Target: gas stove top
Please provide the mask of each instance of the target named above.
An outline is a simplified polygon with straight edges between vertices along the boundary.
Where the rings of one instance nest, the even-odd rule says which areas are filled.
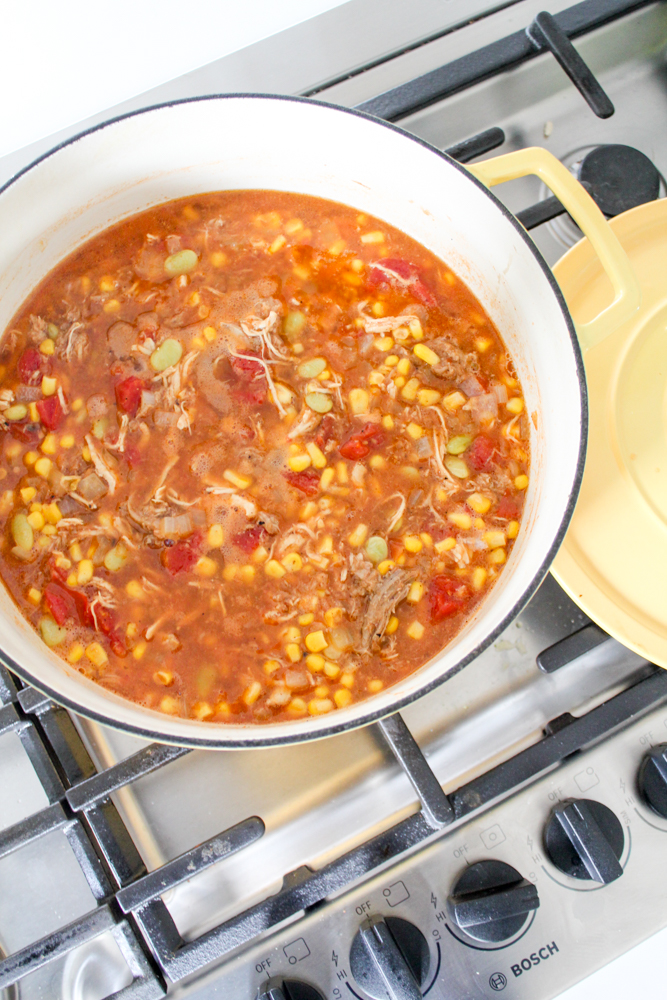
[[[528,606],[492,648],[439,689],[383,723],[305,746],[217,753],[154,745],[71,715],[3,671],[0,682],[0,902],[0,987],[8,997],[222,997],[237,1000],[488,998],[507,989],[507,996],[551,998],[667,924],[661,902],[667,883],[664,847],[667,824],[667,675],[608,637],[584,617],[549,576]],[[598,90],[588,82],[586,97],[614,116],[597,117],[545,46],[553,24],[536,21],[540,3],[414,2],[408,29],[403,4],[356,1],[136,99],[134,106],[224,90],[297,92],[382,114],[463,160],[503,142],[502,151],[543,144],[603,193],[609,173],[634,180],[622,197],[635,198],[640,177],[649,197],[663,196],[667,156],[664,51],[667,41],[667,9],[660,3],[585,0],[582,4],[549,3],[557,27],[578,37],[577,50],[598,77]],[[534,177],[496,190],[529,228],[548,262],[553,263],[580,235]],[[62,138],[64,134],[0,161],[0,182]],[[310,55],[297,67],[283,55],[297,46]],[[556,55],[577,75],[556,29]],[[594,152],[613,145],[633,148],[631,153]]]

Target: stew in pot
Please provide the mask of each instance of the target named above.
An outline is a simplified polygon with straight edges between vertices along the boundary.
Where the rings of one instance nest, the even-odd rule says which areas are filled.
[[[214,722],[269,722],[335,711],[393,684],[428,661],[458,633],[500,574],[519,531],[529,466],[528,428],[521,388],[500,334],[461,280],[429,251],[387,224],[336,203],[296,194],[236,190],[161,204],[96,236],[50,273],[18,313],[2,339],[0,381],[2,580],[24,615],[62,659],[114,693],[163,712]]]

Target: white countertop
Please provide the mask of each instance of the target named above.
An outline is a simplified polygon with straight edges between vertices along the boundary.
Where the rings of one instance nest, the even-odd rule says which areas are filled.
[[[35,0],[5,5],[0,50],[0,92],[3,96],[0,157],[180,75],[341,4],[342,0],[255,0],[244,4],[230,0],[196,0],[186,6],[182,0],[138,4],[135,0],[116,0],[112,6],[83,0]],[[560,1000],[626,1000],[631,996],[662,997],[667,991],[667,928],[562,995]]]

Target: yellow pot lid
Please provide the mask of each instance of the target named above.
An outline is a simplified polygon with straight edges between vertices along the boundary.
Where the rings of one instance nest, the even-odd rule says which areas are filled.
[[[619,641],[660,666],[667,667],[667,199],[642,205],[613,219],[610,223],[628,256],[642,287],[642,306],[634,317],[584,354],[589,396],[590,420],[587,457],[581,491],[568,533],[551,570],[559,583],[586,614]],[[611,286],[586,238],[563,256],[553,269],[577,325],[596,315],[611,297]]]

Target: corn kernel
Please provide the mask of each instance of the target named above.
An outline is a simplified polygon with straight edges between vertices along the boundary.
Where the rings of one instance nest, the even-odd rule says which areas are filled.
[[[234,486],[239,489],[245,489],[251,485],[252,480],[245,476],[239,474],[232,470],[225,470],[223,473],[223,477]]]
[[[42,457],[37,459],[34,465],[35,472],[42,478],[47,478],[51,471],[53,464],[49,458],[45,457]]]
[[[45,454],[50,455],[55,455],[57,448],[57,441],[56,436],[52,433],[48,433],[44,439],[40,447],[41,451]]]
[[[275,673],[275,671],[279,669],[281,665],[278,660],[267,660],[263,666],[264,672],[268,675]]]
[[[29,413],[31,422],[35,423],[39,421],[39,413],[36,402],[33,401],[28,404]]]
[[[322,631],[318,630],[307,635],[305,639],[305,644],[310,653],[319,653],[329,645]]]
[[[69,663],[74,664],[78,662],[83,656],[85,651],[83,646],[79,642],[73,644],[67,654],[67,659]]]
[[[284,568],[289,572],[297,572],[302,569],[303,563],[301,556],[297,553],[288,553],[281,561]]]
[[[372,469],[377,470],[382,469],[386,467],[386,461],[382,455],[377,454],[370,457],[368,464]]]
[[[35,497],[36,493],[36,489],[33,487],[25,487],[20,489],[20,493],[24,503],[29,503]]]
[[[126,628],[126,636],[129,638],[135,638],[138,633],[138,626],[133,622],[129,622]]]
[[[180,702],[176,697],[165,695],[161,700],[159,704],[159,710],[166,714],[171,714],[175,715],[179,713],[180,709]]]
[[[299,615],[298,622],[299,625],[304,626],[310,624],[314,619],[314,615],[311,611],[311,613],[307,613],[300,616]]]
[[[483,514],[487,512],[491,506],[492,501],[487,497],[477,492],[470,495],[467,500],[467,504],[478,514]]]
[[[41,512],[37,511],[34,511],[27,516],[27,520],[31,527],[35,530],[39,530],[45,525],[45,520]]]
[[[268,249],[268,252],[272,254],[276,253],[286,245],[287,241],[285,236],[281,234],[275,238],[273,242]]]
[[[340,607],[331,607],[325,612],[323,618],[326,625],[330,628],[337,626],[342,620],[345,613],[344,608]]]
[[[108,657],[106,652],[99,642],[92,642],[85,648],[85,653],[89,660],[96,666],[100,667],[108,662]]]
[[[516,415],[521,413],[524,408],[524,403],[522,398],[518,397],[510,398],[506,404],[506,409],[511,413]]]
[[[290,457],[288,460],[288,464],[290,469],[295,472],[300,472],[310,467],[312,461],[309,454],[299,454]]]
[[[490,338],[484,337],[477,337],[474,342],[475,348],[478,353],[484,353],[491,347],[493,342]]]
[[[376,338],[374,342],[374,346],[379,350],[383,352],[387,352],[393,347],[394,341],[392,337],[387,336],[385,337],[380,337]]]
[[[51,524],[45,524],[41,530],[41,534],[45,536],[53,536],[57,530],[55,526]]]
[[[362,414],[368,412],[370,398],[368,393],[365,389],[355,388],[350,391],[349,396],[350,406],[353,414]]]
[[[326,661],[324,666],[324,670],[325,676],[331,680],[336,680],[341,672],[340,667],[336,664],[330,661]]]
[[[217,523],[210,526],[208,530],[207,537],[208,544],[212,548],[220,548],[224,540],[224,534],[222,525]]]
[[[219,268],[223,266],[227,263],[227,257],[222,251],[216,251],[210,254],[210,259],[211,263],[215,268]]]
[[[55,394],[57,390],[57,379],[52,377],[44,376],[42,378],[41,386],[42,392],[44,396],[50,396]]]
[[[454,524],[462,530],[469,530],[472,526],[472,519],[469,514],[461,512],[452,512],[447,515],[449,521]]]
[[[80,587],[90,582],[94,574],[94,566],[92,560],[84,559],[78,563],[77,572],[77,583]]]
[[[422,388],[417,392],[417,399],[420,404],[424,406],[430,406],[435,405],[440,401],[441,397],[440,393],[433,389]]]
[[[420,386],[418,379],[412,377],[401,390],[401,397],[405,400],[410,402],[415,400]]]
[[[212,558],[205,556],[201,556],[195,565],[194,570],[197,574],[203,577],[210,577],[214,576],[217,570],[217,563]]]
[[[408,626],[407,631],[407,635],[416,640],[421,639],[424,633],[425,629],[422,623],[416,620]]]
[[[331,485],[334,479],[335,473],[333,468],[325,468],[321,475],[320,482],[320,486],[321,490],[326,491]]]
[[[114,314],[120,310],[120,302],[116,299],[109,299],[103,306],[103,311],[107,314]]]
[[[437,553],[441,554],[452,549],[456,546],[456,540],[452,537],[448,537],[435,543],[434,547]]]
[[[268,558],[269,554],[267,549],[261,544],[253,553],[251,558],[254,563],[261,563],[265,562]]]
[[[492,531],[488,531],[483,534],[483,538],[491,550],[492,549],[506,546],[506,537],[504,532],[496,530]]]
[[[387,414],[382,417],[382,425],[385,429],[389,430],[393,429],[394,425],[394,421],[391,415]]]
[[[308,442],[306,445],[306,450],[311,459],[313,466],[317,469],[324,469],[327,463],[327,459],[315,442]]]
[[[466,403],[466,398],[460,391],[454,391],[443,398],[442,405],[448,410],[454,412]]]
[[[384,575],[395,566],[395,561],[388,559],[384,560],[378,564],[377,569],[380,575]]]
[[[397,370],[400,375],[406,376],[409,374],[411,367],[411,363],[409,359],[405,357],[401,357],[396,366]]]
[[[254,681],[246,688],[242,696],[243,700],[247,706],[250,706],[256,702],[260,695],[262,690],[262,686],[258,681]]]
[[[126,586],[126,591],[129,596],[134,599],[143,599],[145,595],[140,583],[135,580],[130,580]]]
[[[344,687],[349,688],[353,688],[355,681],[355,675],[350,672],[344,672],[340,678],[340,682]]]
[[[66,569],[70,569],[72,565],[71,561],[65,557],[61,554],[57,554],[55,561],[55,565],[59,568]]]
[[[24,463],[27,467],[34,466],[35,462],[40,458],[39,453],[34,451],[29,451],[24,455],[23,460]]]
[[[223,569],[223,578],[227,581],[231,581],[236,575],[238,568],[235,564],[231,563],[232,564],[226,564]]]
[[[53,340],[47,338],[40,343],[39,348],[41,353],[47,356],[53,355],[55,352],[55,345]]]
[[[328,698],[313,698],[308,704],[308,710],[311,715],[319,715],[328,713],[334,709],[334,703]]]
[[[476,567],[473,571],[471,578],[471,581],[473,589],[478,591],[482,589],[486,581],[487,575],[487,571],[482,567]]]
[[[506,535],[508,539],[513,539],[517,537],[519,529],[519,521],[513,520],[508,523],[506,530]]]
[[[295,643],[290,643],[286,645],[285,650],[286,655],[290,662],[294,663],[298,662],[301,658],[301,650],[299,645]]]
[[[384,242],[385,237],[383,232],[377,230],[364,233],[360,235],[360,241],[364,244],[376,244]]]
[[[284,637],[285,641],[289,643],[296,643],[300,642],[302,636],[301,631],[298,627],[294,626],[290,626],[285,630]]]
[[[384,685],[382,681],[378,679],[373,679],[368,682],[368,691],[371,693],[377,693],[383,689]]]
[[[216,329],[212,326],[208,325],[203,330],[203,335],[206,341],[210,342],[214,341],[217,335]]]
[[[74,571],[67,576],[67,581],[68,586],[73,587],[77,586],[77,575]]]
[[[69,550],[70,555],[73,561],[79,563],[83,558],[83,556],[81,548],[78,542],[75,542],[70,545]]]
[[[419,425],[414,422],[410,422],[406,427],[406,431],[410,437],[414,440],[418,440],[422,437],[424,433],[424,429]]]
[[[351,703],[353,697],[350,691],[346,689],[339,689],[334,694],[334,702],[339,709],[346,707]]]
[[[285,569],[276,559],[271,559],[266,563],[264,569],[267,576],[278,579],[285,575]]]
[[[410,321],[408,325],[409,330],[415,340],[420,340],[423,338],[423,329],[420,321],[417,317],[413,317]]]
[[[91,454],[89,449],[87,445],[84,445],[82,449],[82,455],[83,459],[87,462],[91,462]]]
[[[425,589],[423,584],[419,581],[415,580],[411,585],[406,600],[411,604],[417,604],[423,597]]]
[[[326,661],[320,654],[312,653],[306,656],[306,664],[310,670],[317,672],[321,672],[324,668]]]
[[[310,501],[305,504],[300,513],[300,520],[305,521],[309,520],[317,514],[319,509],[316,503]]]
[[[408,552],[415,553],[421,551],[423,544],[422,540],[417,535],[409,535],[404,537],[403,542]]]
[[[525,490],[528,486],[529,481],[528,476],[522,474],[515,477],[514,484],[516,489],[521,491]]]
[[[317,551],[321,554],[331,554],[333,551],[333,540],[332,536],[328,535],[322,539]]]
[[[416,357],[426,362],[428,365],[433,366],[437,364],[440,360],[439,356],[430,348],[425,344],[419,343],[413,348],[413,352]]]
[[[314,693],[317,698],[326,698],[329,693],[329,689],[328,685],[324,684],[317,685],[314,690]]]
[[[239,568],[239,575],[244,582],[249,584],[253,582],[255,575],[255,570],[254,566],[250,565],[245,565]]]
[[[495,548],[489,555],[489,562],[493,565],[499,565],[503,564],[506,560],[506,556],[504,548]]]
[[[359,524],[348,537],[349,544],[354,547],[358,547],[362,545],[367,535],[368,527],[363,524]]]
[[[42,593],[36,587],[31,587],[27,594],[27,598],[29,602],[36,606],[38,606],[41,601]]]
[[[54,500],[53,502],[43,505],[42,512],[47,522],[52,525],[57,525],[63,516],[57,504]]]

